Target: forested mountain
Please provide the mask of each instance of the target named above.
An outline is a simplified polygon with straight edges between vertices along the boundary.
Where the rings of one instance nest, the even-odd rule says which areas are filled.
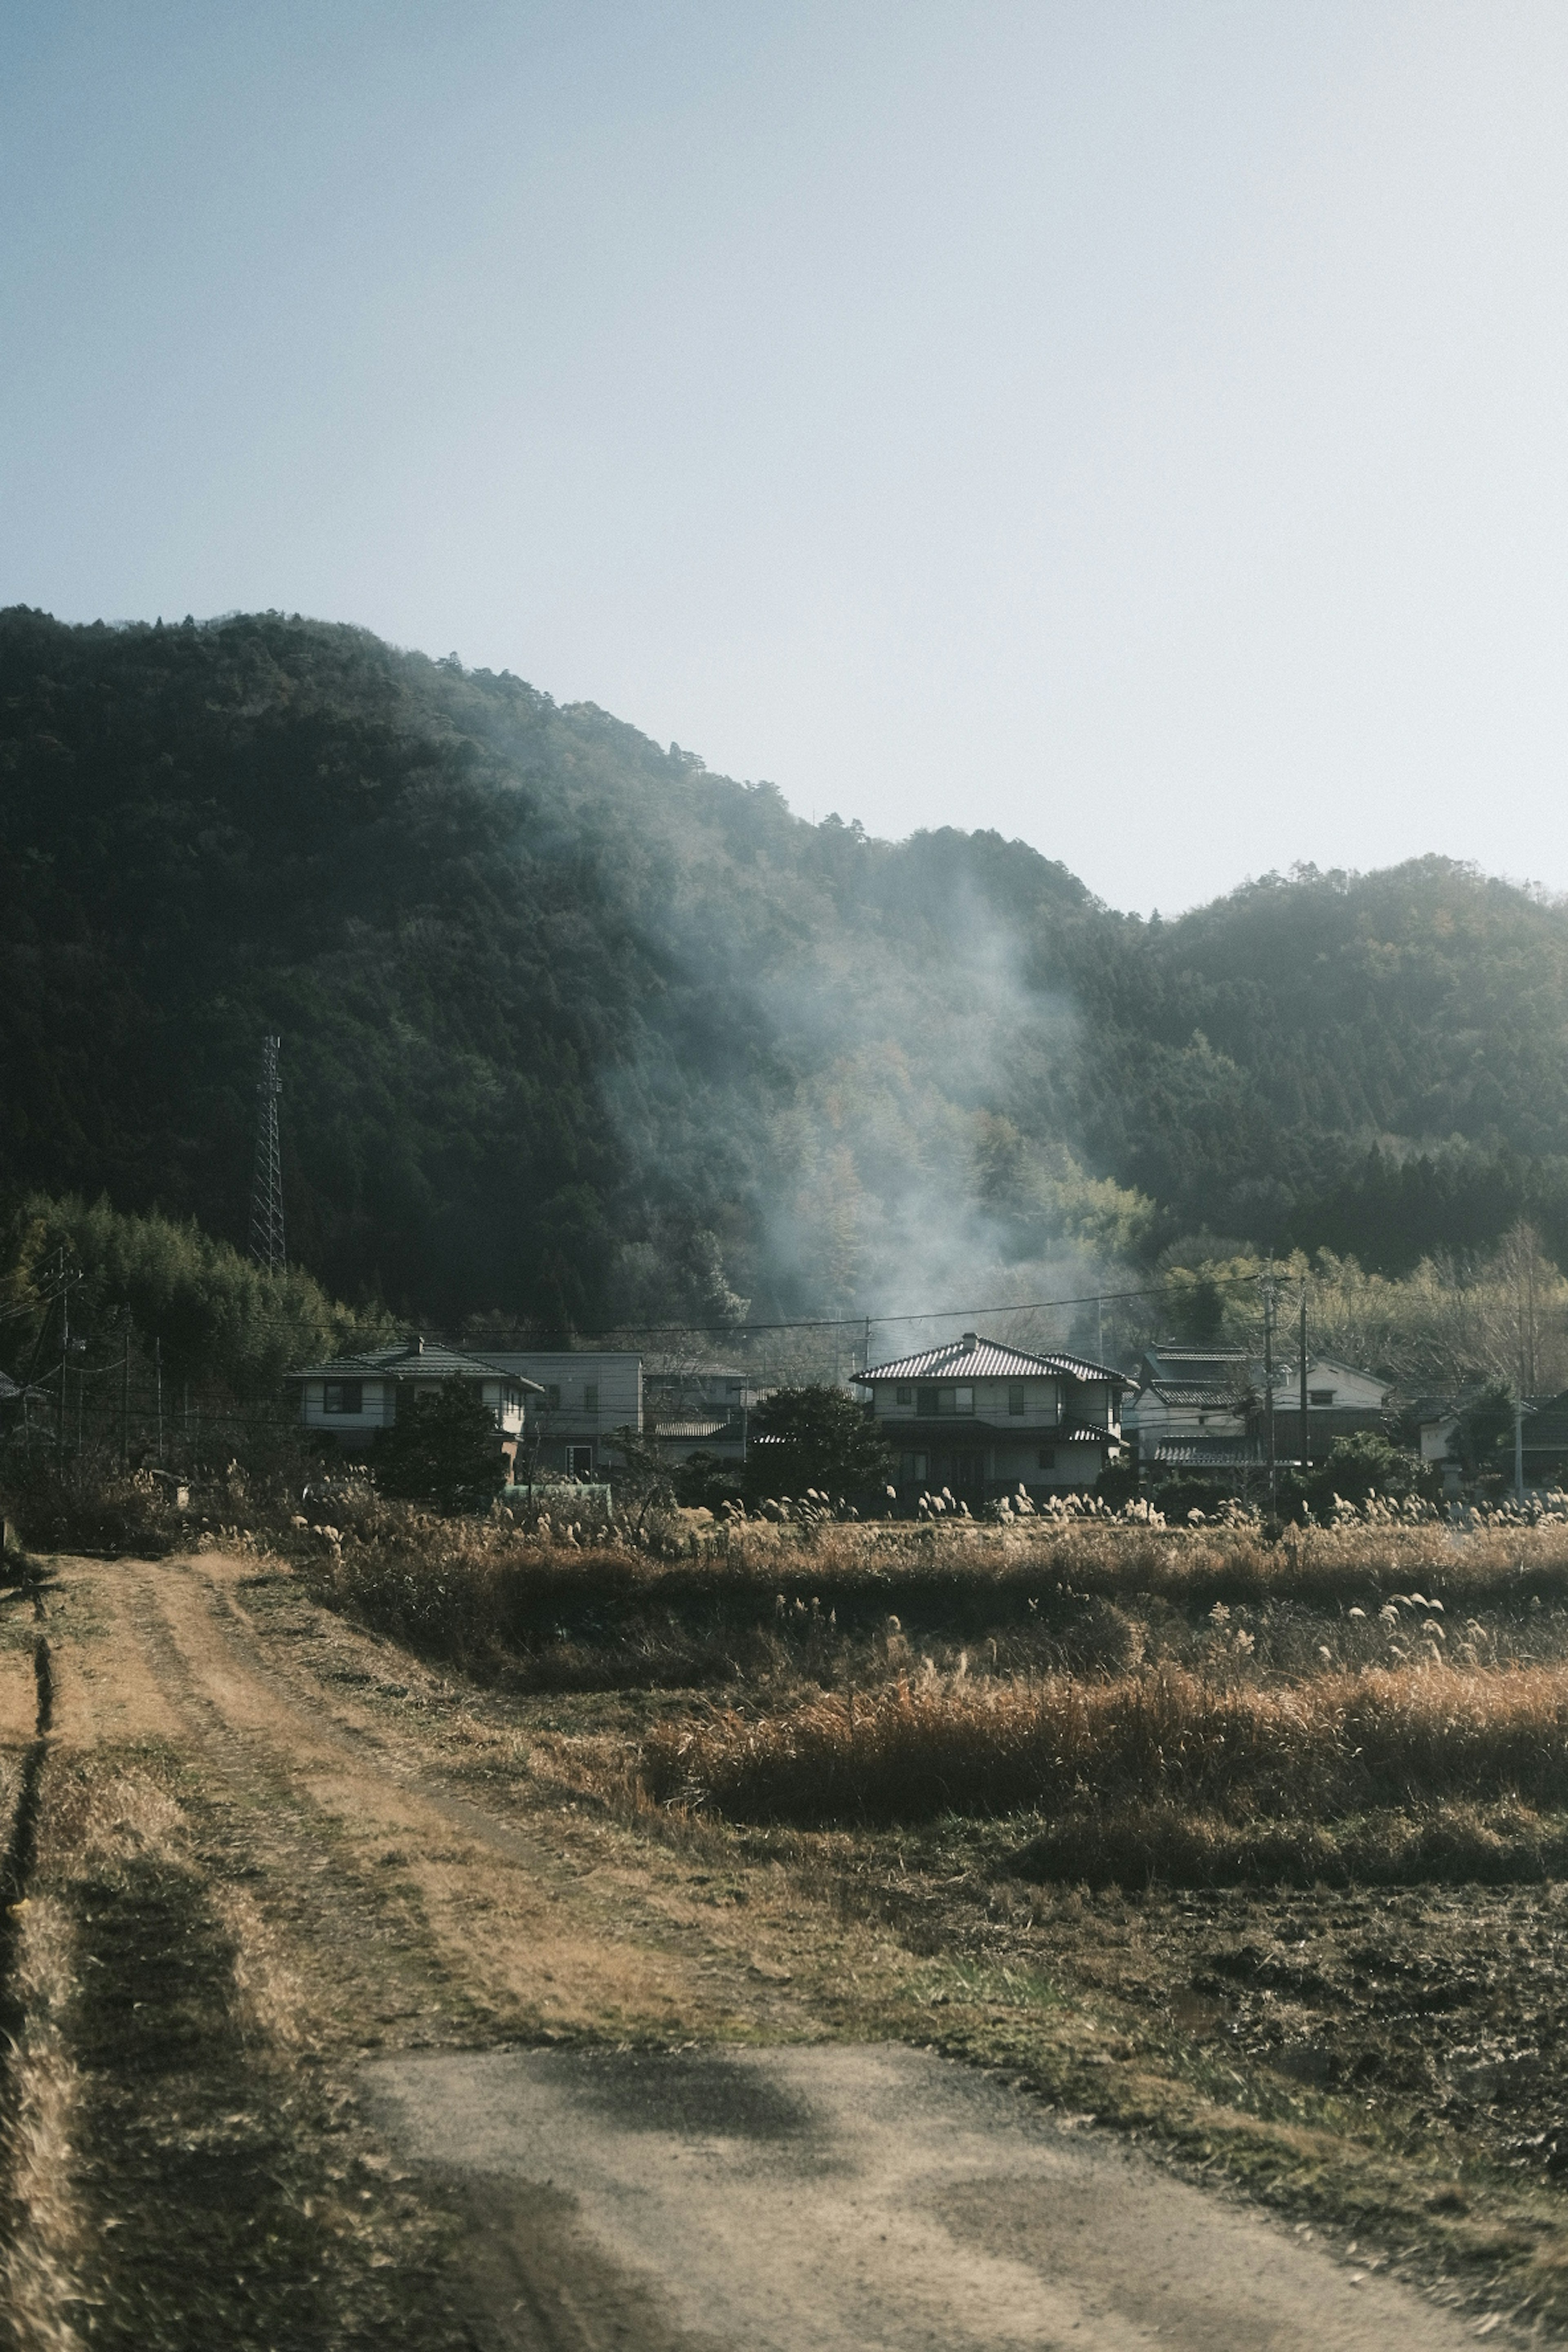
[[[730,782],[589,706],[560,707],[522,681],[395,651],[362,631],[267,614],[173,627],[69,628],[21,608],[0,616],[0,1189],[68,1191],[184,1217],[244,1240],[259,1036],[283,1034],[285,1174],[291,1249],[332,1292],[451,1321],[490,1308],[552,1330],[670,1315],[698,1319],[939,1304],[946,1286],[1069,1258],[1145,1260],[1196,1227],[1259,1243],[1329,1244],[1394,1270],[1433,1247],[1484,1246],[1528,1207],[1560,1254],[1568,1251],[1568,917],[1560,906],[1434,858],[1367,877],[1307,875],[1257,884],[1171,924],[1119,915],[1026,845],[948,829],[895,845],[792,817],[773,786]]]

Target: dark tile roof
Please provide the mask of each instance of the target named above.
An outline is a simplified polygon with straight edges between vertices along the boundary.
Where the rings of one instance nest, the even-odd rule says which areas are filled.
[[[542,1394],[540,1384],[489,1360],[437,1342],[416,1340],[355,1356],[349,1356],[291,1373],[289,1378],[419,1378],[440,1381],[454,1377],[471,1378],[478,1376],[500,1379],[514,1386]]]
[[[1064,1354],[1037,1354],[976,1338],[956,1341],[849,1375],[855,1384],[871,1386],[890,1381],[907,1382],[940,1380],[971,1382],[976,1380],[1066,1376],[1085,1381],[1110,1381],[1125,1388],[1128,1376],[1112,1369]]]
[[[1151,1381],[1145,1392],[1152,1392],[1168,1404],[1197,1407],[1218,1411],[1233,1410],[1241,1392],[1221,1384],[1182,1384]]]
[[[1158,1466],[1200,1470],[1258,1467],[1261,1458],[1257,1447],[1240,1440],[1197,1438],[1166,1441],[1156,1447],[1154,1458]]]

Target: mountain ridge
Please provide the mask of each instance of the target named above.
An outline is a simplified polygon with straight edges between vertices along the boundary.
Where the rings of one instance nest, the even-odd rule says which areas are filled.
[[[0,1129],[0,1189],[76,1191],[244,1237],[257,1041],[267,1027],[285,1035],[285,1149],[291,1247],[332,1290],[446,1319],[494,1308],[548,1329],[598,1328],[640,1315],[720,1322],[745,1312],[846,1312],[982,1271],[1148,1263],[1192,1235],[1352,1250],[1392,1270],[1428,1250],[1482,1248],[1521,1213],[1568,1255],[1568,911],[1544,896],[1430,856],[1377,873],[1267,877],[1168,922],[1117,912],[1036,848],[952,827],[879,843],[853,824],[794,817],[773,785],[736,782],[590,704],[560,705],[521,679],[399,651],[353,626],[262,614],[179,625],[69,625],[20,607],[0,614],[0,1039],[8,1076]]]

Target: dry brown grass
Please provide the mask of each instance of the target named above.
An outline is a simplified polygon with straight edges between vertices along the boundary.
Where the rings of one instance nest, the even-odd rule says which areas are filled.
[[[213,1910],[232,1945],[233,2012],[242,2040],[247,2048],[295,2051],[309,2039],[307,1990],[280,1934],[254,1899],[241,1888],[225,1885],[213,1889]]]
[[[1450,1612],[1568,1601],[1568,1527],[1558,1521],[1458,1533],[1440,1524],[1380,1524],[1293,1532],[1271,1546],[1252,1528],[1165,1530],[1121,1523],[1033,1521],[1019,1527],[880,1525],[688,1529],[689,1549],[673,1559],[619,1541],[572,1546],[498,1520],[449,1519],[367,1496],[335,1504],[328,1532],[296,1528],[277,1538],[323,1600],[422,1653],[486,1679],[551,1689],[670,1688],[775,1684],[793,1675],[831,1684],[866,1678],[889,1618],[940,1644],[995,1643],[1000,1664],[1110,1671],[1128,1664],[1126,1616],[1162,1612],[1199,1622],[1213,1606],[1372,1616],[1392,1593],[1441,1591]],[[1090,1606],[1124,1613],[1092,1622]]]
[[[84,2251],[82,2219],[72,2188],[73,2122],[79,2101],[79,2081],[60,2030],[74,1988],[70,1921],[63,1905],[49,1896],[34,1896],[26,1903],[17,1940],[14,1990],[25,2010],[25,2023],[6,2059],[4,2203],[5,2226],[0,2240],[0,2298],[18,2352],[77,2352],[83,2340],[68,2315],[81,2308],[78,2277]]]
[[[653,1794],[747,1819],[802,1822],[920,1820],[948,1810],[978,1812],[1117,1803],[1162,1804],[1274,1820],[1331,1819],[1379,1806],[1423,1806],[1443,1798],[1516,1798],[1537,1806],[1568,1801],[1568,1667],[1463,1672],[1435,1664],[1412,1669],[1324,1673],[1308,1682],[1271,1688],[1169,1668],[1089,1683],[1058,1675],[1035,1683],[931,1676],[854,1696],[819,1696],[754,1720],[729,1709],[702,1725],[657,1727],[647,1741],[645,1771]]]

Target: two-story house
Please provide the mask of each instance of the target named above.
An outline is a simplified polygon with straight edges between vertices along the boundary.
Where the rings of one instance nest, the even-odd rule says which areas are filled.
[[[500,1451],[511,1462],[525,1426],[525,1399],[538,1385],[493,1360],[480,1358],[419,1337],[412,1341],[308,1368],[289,1376],[299,1387],[301,1424],[343,1443],[363,1444],[424,1398],[437,1396],[448,1381],[460,1380],[495,1415]]]
[[[1072,1356],[1027,1352],[968,1332],[960,1340],[851,1375],[854,1383],[870,1391],[872,1415],[897,1451],[899,1486],[914,1491],[945,1488],[972,1505],[1024,1488],[1032,1496],[1092,1486],[1121,1444],[1120,1401],[1127,1378],[1113,1370]]]
[[[619,1463],[612,1433],[626,1428],[640,1435],[644,1429],[642,1357],[633,1351],[501,1351],[490,1360],[540,1391],[530,1410],[527,1444],[519,1456],[518,1476],[600,1478],[611,1476]]]

